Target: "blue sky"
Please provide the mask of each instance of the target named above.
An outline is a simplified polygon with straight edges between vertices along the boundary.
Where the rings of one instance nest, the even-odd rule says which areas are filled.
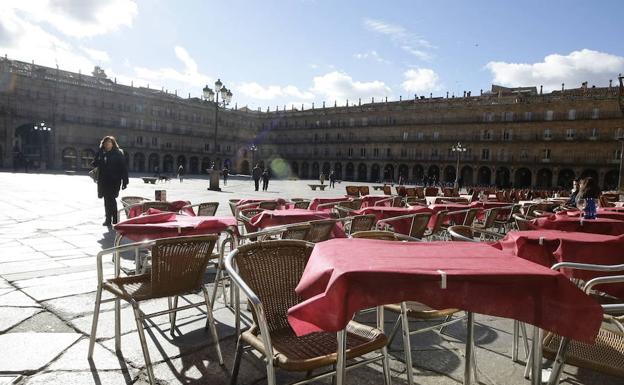
[[[475,94],[495,83],[510,86],[544,86],[546,90],[578,86],[583,81],[602,86],[624,69],[624,26],[620,1],[387,1],[271,0],[257,1],[73,0],[7,0],[0,3],[0,53],[16,59],[88,73],[98,64],[121,83],[175,90],[184,95],[200,96],[202,86],[219,78],[234,92],[233,102],[254,108],[297,105],[326,102],[330,104],[385,97],[395,101],[399,96],[461,94],[466,90]]]

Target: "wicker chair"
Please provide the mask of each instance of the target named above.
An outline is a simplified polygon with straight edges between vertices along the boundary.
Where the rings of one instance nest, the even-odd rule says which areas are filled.
[[[412,187],[406,187],[405,189],[406,197],[417,197],[416,190],[416,188]]]
[[[370,194],[370,191],[368,186],[358,186],[359,190],[360,197],[361,196],[365,196]]]
[[[381,240],[398,241],[399,239],[397,236],[397,234],[391,231],[375,230],[370,230],[368,231],[361,231],[351,234],[351,238],[357,238],[374,239]]]
[[[311,226],[306,240],[313,243],[320,242],[330,239],[331,234],[337,223],[335,219],[325,219],[321,220],[316,220],[308,222]]]
[[[468,209],[466,212],[463,223],[464,226],[472,226],[475,220],[477,215],[480,210],[476,208],[472,209]]]
[[[358,186],[345,186],[347,195],[350,196],[358,197],[360,195],[360,191]]]
[[[420,199],[425,199],[426,197],[424,193],[424,188],[422,187],[416,187],[415,193],[416,191],[416,196]]]
[[[524,231],[531,230],[531,220],[535,218],[531,217],[530,217],[520,214],[517,213],[512,215],[515,222],[517,230]]]
[[[442,240],[446,239],[447,235],[447,230],[446,232],[448,226],[444,223],[449,212],[448,210],[441,210],[436,215],[436,219],[432,228],[427,232],[425,232],[424,237],[429,240],[435,239]]]
[[[231,199],[229,200],[229,204],[232,214],[232,215],[236,217],[238,212],[237,207],[237,205],[240,200],[241,199]]]
[[[311,202],[310,201],[302,200],[300,201],[295,201],[293,207],[296,209],[308,209],[310,205]]]
[[[197,207],[196,215],[199,216],[213,216],[215,215],[219,205],[219,202],[206,202],[202,203],[191,205],[184,206],[182,209],[192,209],[196,207]]]
[[[120,246],[102,251],[97,255],[98,286],[89,345],[88,358],[92,360],[101,303],[115,301],[115,350],[119,353],[121,349],[120,316],[121,309],[120,300],[130,303],[134,312],[138,333],[150,383],[155,384],[154,374],[145,336],[144,328],[147,324],[147,319],[169,313],[170,317],[170,333],[173,337],[175,329],[175,315],[177,311],[197,307],[206,306],[207,314],[207,325],[215,343],[219,363],[223,366],[223,361],[216,328],[212,314],[212,307],[207,290],[203,283],[204,274],[218,236],[210,235],[161,239],[147,243],[143,242]],[[137,253],[147,247],[151,247],[152,261],[152,269],[150,273],[124,277],[119,276],[120,252],[133,250]],[[169,298],[169,308],[163,311],[147,314],[140,309],[139,304],[143,301],[165,297]],[[105,280],[103,276],[102,256],[113,253],[116,267],[114,277]],[[177,307],[177,296],[189,294],[201,289],[204,296],[204,301]],[[102,300],[103,289],[112,294],[113,298]]]
[[[603,304],[604,318],[603,326],[599,331],[594,344],[591,345],[574,341],[550,333],[543,339],[543,352],[545,357],[554,361],[548,384],[554,385],[558,384],[563,368],[566,363],[624,378],[624,303],[623,299],[616,299],[613,303]],[[563,262],[553,266],[554,271],[562,268],[582,270],[600,271],[614,273],[624,274],[624,265],[598,265]],[[618,284],[624,284],[624,275],[612,275],[592,279],[584,285],[584,291],[589,295],[597,285]]]
[[[501,231],[505,233],[509,231],[515,223],[513,215],[517,213],[519,213],[520,207],[521,206],[517,204],[514,204],[510,205],[509,213],[506,218],[502,219],[495,219],[495,225],[499,227]]]
[[[498,233],[492,232],[482,229],[478,229],[473,227],[461,225],[456,225],[454,226],[450,226],[447,230],[450,236],[452,241],[468,241],[472,242],[487,241],[493,241],[501,239],[505,236]]]
[[[428,224],[432,215],[431,213],[420,213],[416,214],[412,214],[399,216],[385,219],[382,221],[378,222],[378,228],[380,223],[388,226],[392,226],[392,223],[396,221],[400,221],[408,219],[411,219],[410,229],[408,235],[411,237],[418,239],[422,239],[427,229]]]
[[[375,215],[371,214],[367,214],[363,215],[358,215],[351,217],[348,223],[348,229],[347,233],[350,234],[360,231],[367,231],[373,229],[376,223],[376,219]]]
[[[258,204],[258,208],[269,210],[275,210],[277,207],[278,203],[275,201],[263,201]]]
[[[140,214],[144,213],[150,209],[150,208],[162,211],[177,212],[178,210],[173,207],[170,202],[156,201],[144,201],[132,205],[124,206],[122,209],[118,210],[118,214],[121,214],[122,210],[126,215],[126,217],[129,218],[131,213],[137,209]]]
[[[301,298],[294,290],[300,279],[314,245],[303,241],[281,240],[255,243],[241,246],[228,255],[225,264],[232,279],[248,298],[252,308],[254,323],[251,328],[239,335],[230,384],[236,384],[243,352],[246,345],[260,353],[263,357],[267,373],[267,381],[269,385],[276,385],[275,368],[288,371],[307,372],[306,378],[297,384],[306,383],[334,375],[344,378],[344,372],[329,370],[314,376],[310,375],[311,371],[338,364],[338,341],[335,333],[317,332],[298,338],[288,323],[287,310],[300,302]],[[346,328],[346,357],[350,359],[358,358],[365,354],[380,351],[373,359],[382,361],[384,370],[384,382],[389,385],[390,381],[390,373],[386,348],[387,338],[380,330],[351,321]]]
[[[424,190],[424,194],[427,198],[428,197],[438,196],[439,191],[438,187],[426,187]]]
[[[300,240],[306,240],[311,229],[311,225],[306,223],[307,224],[300,224],[288,226],[286,228],[281,234],[280,239]]]
[[[481,223],[474,223],[473,222],[472,227],[479,230],[487,230],[495,227],[495,221],[497,217],[500,210],[499,208],[490,208],[492,209],[485,210],[485,217],[483,222]]]
[[[392,195],[391,192],[391,187],[387,185],[384,185],[382,189],[385,196],[386,195]]]
[[[126,217],[129,217],[130,210],[130,206],[134,206],[140,204],[144,202],[150,201],[150,199],[142,197],[136,196],[125,196],[120,199],[123,209],[118,211],[120,212],[119,213],[123,210],[125,213]]]

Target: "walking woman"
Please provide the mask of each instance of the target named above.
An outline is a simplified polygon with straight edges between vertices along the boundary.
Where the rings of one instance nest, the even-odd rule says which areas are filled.
[[[119,147],[113,136],[105,136],[101,141],[99,150],[92,164],[93,166],[98,168],[98,176],[97,180],[98,192],[98,198],[104,198],[105,216],[104,226],[110,226],[118,222],[117,211],[117,205],[116,198],[118,197],[120,188],[125,189],[128,183],[128,172],[123,152]]]

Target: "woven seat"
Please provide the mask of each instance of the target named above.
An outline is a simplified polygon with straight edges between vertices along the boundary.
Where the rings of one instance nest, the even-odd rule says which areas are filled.
[[[335,333],[319,332],[297,337],[288,324],[287,310],[302,301],[295,289],[302,275],[313,248],[312,244],[304,241],[280,240],[259,242],[241,246],[227,256],[226,267],[233,280],[248,297],[252,308],[254,324],[249,330],[240,335],[231,378],[231,385],[236,383],[244,345],[248,345],[257,350],[263,355],[267,372],[267,382],[271,385],[275,385],[275,368],[291,371],[306,372],[319,368],[337,364],[338,340]],[[389,383],[389,371],[386,350],[387,338],[380,330],[350,321],[346,328],[347,358],[354,358],[378,350],[382,351],[377,359],[383,360],[386,383]],[[318,377],[309,377],[300,383],[313,381]]]
[[[88,358],[92,359],[95,342],[101,302],[115,301],[115,350],[121,352],[120,299],[126,300],[132,306],[150,383],[155,384],[154,374],[145,336],[144,327],[148,326],[147,319],[169,313],[170,317],[170,334],[174,336],[176,311],[205,306],[208,317],[206,327],[210,329],[215,344],[219,362],[223,364],[219,341],[212,313],[212,307],[208,292],[203,283],[204,275],[218,236],[210,235],[161,239],[147,243],[143,242],[134,244],[120,246],[102,251],[97,256],[98,286],[89,345]],[[116,271],[119,271],[119,255],[121,251],[135,250],[135,252],[151,246],[152,262],[152,271],[148,274],[126,277],[120,277],[117,272],[113,278],[103,280],[102,255],[113,254],[115,258]],[[147,314],[140,309],[140,301],[166,297],[169,301],[169,308],[163,311]],[[204,301],[198,303],[184,302],[189,304],[178,307],[178,297],[198,291],[203,291]],[[102,290],[112,293],[114,298],[102,300]]]
[[[349,224],[348,230],[348,234],[351,234],[355,232],[371,230],[374,226],[376,222],[376,217],[372,214],[367,214],[365,215],[358,215],[351,217]]]
[[[361,231],[350,234],[352,238],[361,238],[370,239],[385,240],[394,241],[399,240],[395,233],[390,231],[376,230],[371,230],[367,231]]]
[[[281,239],[304,240],[306,240],[311,228],[311,224],[299,224],[297,225],[292,225],[287,227],[285,231],[283,231],[281,235]]]
[[[309,223],[311,227],[307,236],[306,240],[313,243],[320,242],[327,240],[331,237],[331,234],[336,225],[337,221],[333,219],[329,219],[327,220],[320,220],[310,221]]]

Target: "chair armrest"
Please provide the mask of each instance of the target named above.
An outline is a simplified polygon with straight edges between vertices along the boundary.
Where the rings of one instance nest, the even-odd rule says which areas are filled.
[[[149,241],[137,242],[130,244],[122,245],[106,249],[99,251],[96,257],[97,271],[98,281],[98,285],[101,285],[103,281],[103,275],[102,256],[110,254],[114,254],[115,273],[115,277],[118,277],[120,272],[120,253],[125,251],[134,250],[136,254],[140,249],[144,248],[148,248],[152,246],[156,243],[156,240]]]
[[[566,268],[579,270],[596,271],[610,272],[619,271],[624,271],[624,264],[614,265],[607,265],[589,264],[581,263],[565,262],[561,262],[553,265],[550,269],[557,270],[562,268]]]
[[[583,290],[587,293],[589,293],[591,289],[595,286],[600,285],[618,283],[624,283],[624,275],[619,275],[615,276],[609,276],[593,278],[586,283]]]

